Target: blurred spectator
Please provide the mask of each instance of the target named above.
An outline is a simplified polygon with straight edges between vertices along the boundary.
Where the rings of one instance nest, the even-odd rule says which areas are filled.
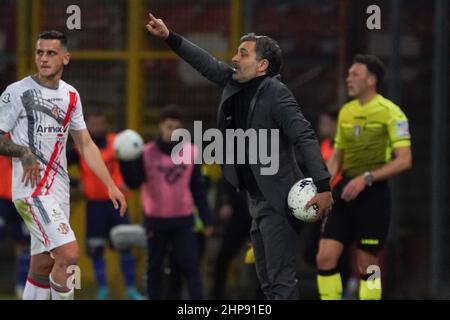
[[[197,150],[193,144],[185,144],[182,150],[187,152],[192,151],[193,157],[189,163],[175,164],[171,157],[172,150],[179,142],[172,142],[171,137],[174,130],[182,127],[182,114],[176,106],[168,106],[162,110],[159,123],[160,135],[157,140],[146,144],[142,155],[139,159],[129,162],[121,162],[121,169],[127,184],[133,188],[141,187],[141,199],[144,212],[144,225],[147,230],[148,244],[147,287],[149,299],[154,300],[163,298],[162,281],[162,270],[166,256],[171,251],[174,261],[186,279],[189,293],[191,299],[203,299],[203,292],[199,264],[199,251],[198,244],[194,229],[194,204],[198,208],[202,221],[205,226],[203,233],[209,237],[213,232],[211,211],[208,204],[205,189],[205,185],[200,166],[193,161]]]

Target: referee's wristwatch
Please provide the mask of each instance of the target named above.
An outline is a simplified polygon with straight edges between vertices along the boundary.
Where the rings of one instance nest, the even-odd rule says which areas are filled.
[[[373,176],[371,172],[369,171],[365,171],[363,175],[367,186],[369,186],[369,187],[373,185]]]

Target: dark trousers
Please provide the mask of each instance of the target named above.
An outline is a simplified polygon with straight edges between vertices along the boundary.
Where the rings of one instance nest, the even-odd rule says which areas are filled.
[[[268,300],[294,300],[299,298],[299,293],[297,284],[296,271],[297,240],[299,228],[294,222],[290,221],[289,212],[278,212],[262,197],[249,196],[249,208],[252,218],[252,224],[250,233],[255,256],[256,269],[261,288]]]
[[[185,222],[173,224],[159,223],[158,219],[146,219],[145,223],[148,236],[147,284],[148,296],[150,300],[158,300],[163,298],[162,281],[162,271],[165,260],[167,254],[172,250],[172,256],[182,275],[185,277],[189,291],[190,299],[203,299],[201,278],[200,274],[198,256],[198,245],[196,236],[193,230],[192,221],[192,217],[189,217]],[[180,218],[179,220],[183,220],[186,218]]]

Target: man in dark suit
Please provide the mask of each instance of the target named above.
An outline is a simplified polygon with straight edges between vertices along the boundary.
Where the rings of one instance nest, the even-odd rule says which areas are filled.
[[[257,273],[263,291],[268,299],[298,299],[298,292],[296,274],[296,243],[299,224],[289,212],[286,201],[289,190],[296,182],[304,176],[298,167],[296,156],[301,157],[308,174],[312,177],[318,189],[318,193],[306,206],[317,205],[319,218],[328,213],[333,203],[329,183],[330,176],[321,156],[318,141],[309,123],[304,117],[293,95],[280,80],[279,73],[281,65],[281,50],[276,42],[269,37],[250,34],[243,36],[237,54],[233,57],[231,66],[216,60],[205,51],[167,28],[163,21],[149,14],[149,21],[146,27],[151,34],[164,40],[174,52],[209,80],[224,88],[218,112],[218,126],[224,136],[227,129],[257,130],[262,129],[281,133],[268,139],[268,145],[277,144],[279,166],[276,171],[268,174],[261,162],[255,164],[248,160],[254,156],[248,152],[248,144],[245,149],[245,164],[228,163],[223,165],[223,173],[226,179],[238,189],[246,189],[249,196],[249,208],[252,218],[252,224],[250,232],[255,254]]]

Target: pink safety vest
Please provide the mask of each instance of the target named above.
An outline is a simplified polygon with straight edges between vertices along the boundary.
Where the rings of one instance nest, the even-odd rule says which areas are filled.
[[[176,164],[172,161],[171,156],[166,154],[160,150],[155,141],[144,145],[143,155],[144,169],[146,173],[146,178],[141,187],[141,202],[144,209],[144,213],[147,217],[162,218],[186,217],[192,214],[194,205],[190,184],[194,166],[194,161],[197,151],[193,144],[185,144],[177,158],[190,159],[189,163]]]

